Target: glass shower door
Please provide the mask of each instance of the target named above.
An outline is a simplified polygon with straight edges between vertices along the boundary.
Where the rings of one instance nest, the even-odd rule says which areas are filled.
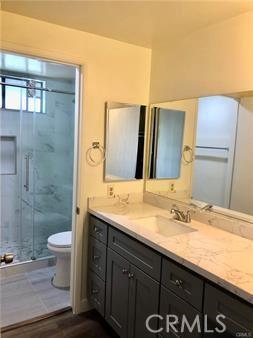
[[[75,108],[74,95],[54,92],[43,92],[43,108],[41,112],[34,112],[33,139],[33,158],[34,182],[33,186],[34,192],[34,221],[33,225],[34,239],[34,254],[35,258],[41,258],[51,255],[47,248],[47,240],[50,235],[60,232],[71,230],[72,222],[73,175],[74,134]],[[60,88],[60,83],[56,83],[54,87]],[[62,84],[66,86],[69,84]]]
[[[33,113],[28,111],[27,106],[27,91],[25,87],[25,81],[19,78],[6,76],[1,78],[2,83],[1,87],[2,93],[0,129],[1,129],[1,223],[1,236],[0,255],[8,252],[13,253],[15,261],[20,262],[30,260],[34,255],[33,250],[34,220],[33,171],[33,132],[34,128]]]
[[[13,146],[16,145],[14,162],[16,169],[1,177],[1,193],[2,197],[1,206],[1,236],[1,252],[13,252],[17,261],[26,261],[51,255],[47,248],[47,240],[50,235],[60,232],[71,230],[72,222],[74,132],[75,126],[75,107],[74,82],[54,80],[47,80],[47,85],[60,90],[50,91],[35,89],[33,80],[10,79],[6,77],[5,93],[6,97],[5,103],[6,105],[1,113],[1,143]],[[9,149],[5,161],[6,165],[11,166]],[[43,81],[38,81],[42,88]],[[31,84],[32,88],[27,88]]]

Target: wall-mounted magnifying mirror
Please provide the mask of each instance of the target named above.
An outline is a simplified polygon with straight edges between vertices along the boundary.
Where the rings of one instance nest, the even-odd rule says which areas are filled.
[[[113,102],[106,103],[106,126],[105,130],[106,148],[106,157],[104,171],[104,179],[106,182],[113,181],[122,181],[142,179],[143,175],[144,148],[145,134],[145,124],[146,106]]]
[[[146,184],[146,190],[151,192],[187,203],[195,203],[202,202],[214,205],[216,210],[232,215],[243,213],[253,216],[253,162],[252,158],[253,140],[253,94],[247,93],[243,94],[212,96],[158,104],[152,109],[150,126],[149,155],[150,159]],[[158,111],[162,115],[166,111],[170,119],[160,119],[156,116]],[[164,180],[160,180],[160,160],[165,167],[162,173]],[[226,208],[237,212],[226,211]]]

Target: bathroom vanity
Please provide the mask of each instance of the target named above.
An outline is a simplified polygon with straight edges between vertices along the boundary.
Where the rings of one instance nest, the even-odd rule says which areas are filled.
[[[252,275],[253,267],[248,255],[253,252],[253,245],[251,241],[211,226],[196,221],[186,224],[174,221],[169,215],[168,211],[142,202],[126,206],[124,210],[118,209],[114,206],[90,207],[89,226],[88,283],[88,297],[90,302],[105,319],[120,337],[157,337],[161,338],[170,337],[232,337],[237,335],[250,337],[253,331],[253,279]],[[183,313],[191,326],[197,316],[201,326],[201,333],[196,325],[193,332],[186,331],[180,334],[181,321]],[[178,315],[179,322],[176,326],[177,332],[166,332],[166,314]],[[221,319],[226,326],[226,332],[217,336],[217,332],[210,333],[210,329],[221,328],[216,321],[216,315],[224,314],[225,319]],[[151,314],[158,314],[162,317],[155,317],[150,320],[150,327],[155,330],[161,328],[159,333],[149,332],[146,328],[145,321]],[[229,263],[225,252],[229,243],[231,253],[227,252],[234,260]],[[178,233],[166,233],[166,228],[175,228]],[[245,261],[249,262],[247,272],[243,268]],[[241,268],[237,266],[238,262],[242,264]]]
[[[242,151],[237,142],[242,126],[247,125],[247,112],[253,112],[253,100],[242,96],[232,98],[223,95],[211,97],[183,100],[152,105],[147,112],[147,134],[145,130],[144,107],[126,104],[114,103],[107,104],[105,136],[106,144],[106,155],[104,173],[104,182],[137,180],[144,177],[145,191],[136,198],[131,194],[115,198],[114,191],[105,198],[89,199],[88,297],[90,302],[105,319],[120,337],[134,338],[165,337],[253,337],[253,243],[252,176],[242,174]],[[251,172],[252,161],[247,159],[245,166]],[[146,159],[142,150],[146,143]],[[247,147],[252,143],[247,138]],[[115,118],[119,120],[118,124],[114,123]],[[171,215],[169,209],[176,214]],[[147,322],[151,329],[147,330]]]

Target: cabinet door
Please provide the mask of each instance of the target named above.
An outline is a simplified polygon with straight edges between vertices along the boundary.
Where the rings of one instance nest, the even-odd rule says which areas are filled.
[[[112,250],[108,248],[107,259],[107,268],[106,291],[106,319],[119,336],[123,338],[127,336],[128,314],[129,285],[129,279],[128,275],[130,266],[128,261],[116,253]]]
[[[106,223],[99,219],[91,215],[90,214],[89,221],[89,232],[91,236],[92,236],[99,241],[100,241],[106,245],[107,245],[107,240],[108,226]]]
[[[131,264],[129,277],[130,281],[129,296],[129,305],[128,328],[128,338],[150,338],[158,336],[150,331],[146,328],[146,320],[149,316],[154,314],[158,314],[159,306],[159,283],[154,280],[149,276],[136,267]],[[157,329],[157,320],[152,319],[150,322],[150,327],[155,330]]]
[[[161,255],[154,251],[154,250],[116,229],[110,227],[109,230],[108,246],[115,251],[126,258],[131,264],[133,264],[156,280],[160,282],[161,264]]]
[[[94,306],[97,311],[104,317],[104,306],[105,286],[105,282],[99,278],[96,274],[89,270],[88,275],[88,297],[90,304]]]
[[[89,236],[89,241],[88,258],[88,262],[90,269],[94,272],[103,280],[105,280],[106,272],[106,246],[102,243],[93,238],[93,237]]]
[[[161,337],[186,338],[199,338],[203,335],[201,334],[202,328],[202,320],[203,322],[202,314],[198,312],[195,308],[180,298],[172,292],[161,286],[160,305],[160,314],[163,318],[163,321],[159,322],[159,328],[163,328],[163,331],[160,333]],[[172,327],[169,323],[173,323],[177,318],[179,322]],[[165,316],[171,316],[169,322],[165,319],[169,318]],[[188,323],[192,329],[189,329],[186,323]],[[194,326],[194,321],[197,323]]]
[[[207,315],[210,322],[216,323],[216,315],[224,315],[225,317],[222,321],[226,326],[226,334],[231,334],[232,336],[249,337],[253,335],[253,307],[252,305],[242,301],[226,292],[208,284],[206,284],[205,291],[204,311]]]
[[[167,259],[163,259],[162,268],[162,284],[176,294],[181,298],[193,305],[197,310],[201,311],[202,309],[203,290],[204,286],[203,280],[202,280],[197,276],[183,267]]]

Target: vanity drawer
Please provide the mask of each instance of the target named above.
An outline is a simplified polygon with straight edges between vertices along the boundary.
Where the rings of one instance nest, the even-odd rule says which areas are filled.
[[[160,315],[164,318],[159,324],[159,328],[163,327],[164,331],[160,335],[165,338],[169,337],[196,338],[201,338],[202,324],[203,318],[202,314],[190,305],[170,291],[162,286],[161,288],[160,301]],[[167,315],[176,316],[179,322],[175,325],[178,332],[173,331],[172,327],[166,327],[167,321],[166,323]],[[187,328],[186,324],[181,323],[184,316],[184,321],[186,320],[193,329],[192,332]],[[171,319],[170,323],[174,321],[174,317],[167,317]],[[197,324],[193,325],[194,321]]]
[[[204,283],[201,279],[185,269],[167,259],[163,259],[162,268],[162,284],[171,290],[176,294],[191,304],[197,309],[201,311],[202,307],[203,291]]]
[[[96,274],[89,270],[88,275],[88,298],[91,305],[94,306],[97,311],[104,317],[105,311],[105,282],[99,278]]]
[[[107,240],[108,226],[106,223],[99,219],[91,215],[89,217],[89,232],[91,236],[104,243],[105,244],[107,244]]]
[[[204,311],[210,321],[215,322],[217,315],[222,314],[227,318],[221,320],[226,326],[228,333],[239,336],[239,332],[243,336],[248,336],[253,335],[253,305],[247,304],[239,300],[231,295],[216,288],[206,283],[205,294]]]
[[[110,227],[109,232],[108,246],[112,249],[117,252],[131,263],[133,264],[152,277],[157,280],[160,280],[161,262],[161,256],[151,249],[131,238],[121,232]]]
[[[89,245],[88,260],[88,264],[91,270],[96,273],[99,277],[105,280],[106,270],[106,255],[107,249],[106,251],[106,246],[102,243],[90,236],[89,237]]]

